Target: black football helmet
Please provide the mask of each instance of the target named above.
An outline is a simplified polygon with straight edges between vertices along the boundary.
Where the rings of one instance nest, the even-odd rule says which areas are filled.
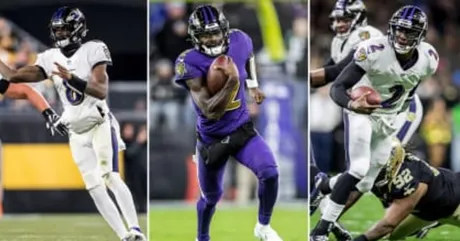
[[[86,37],[87,32],[86,21],[84,14],[77,8],[61,7],[52,15],[49,26],[51,38],[56,47],[63,48],[68,46],[72,44],[80,44],[83,38]]]
[[[420,8],[416,6],[409,5],[401,8],[394,13],[389,22],[388,37],[390,43],[398,54],[406,54],[417,47],[425,38],[428,28],[428,19],[426,15]]]
[[[367,14],[366,7],[362,1],[363,0],[338,0],[335,5],[334,8],[329,17],[331,19],[332,23],[330,27],[335,32],[337,37],[343,38],[347,38],[353,30],[360,26],[364,26],[367,25]],[[344,21],[349,22],[346,26],[342,26],[338,21]]]
[[[210,56],[217,56],[226,52],[229,44],[229,23],[223,14],[223,13],[213,6],[209,5],[203,5],[196,8],[192,13],[189,18],[188,33],[190,36],[194,46],[199,51]]]

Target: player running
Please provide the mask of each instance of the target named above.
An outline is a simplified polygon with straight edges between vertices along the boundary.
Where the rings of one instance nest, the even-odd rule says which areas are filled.
[[[367,25],[366,8],[364,4],[361,0],[351,0],[349,1],[338,1],[334,9],[331,14],[331,18],[333,21],[332,27],[336,34],[331,45],[331,59],[327,62],[326,67],[312,72],[316,78],[312,78],[311,85],[315,87],[320,87],[327,84],[325,78],[317,78],[319,73],[330,72],[326,68],[334,68],[334,65],[339,65],[342,60],[345,64],[340,68],[340,72],[351,60],[354,52],[359,43],[370,38],[381,37],[384,35],[374,27]],[[423,115],[423,108],[420,99],[416,93],[408,101],[408,105],[405,111],[399,113],[394,125],[397,130],[394,134],[403,144],[407,144],[420,125]],[[310,214],[314,213],[324,195],[318,191],[317,187],[328,176],[324,173],[321,173],[315,164],[311,169],[312,176],[315,180],[312,186],[310,195],[311,199],[310,208]],[[363,79],[367,78],[366,74]]]
[[[105,99],[108,91],[108,76],[105,68],[112,63],[108,48],[103,42],[94,40],[83,43],[82,41],[87,34],[86,21],[82,12],[78,8],[61,7],[53,15],[50,22],[50,31],[55,47],[39,54],[35,65],[21,68],[17,70],[10,70],[5,64],[0,61],[0,72],[11,82],[38,82],[48,78],[52,80],[64,107],[62,118],[53,120],[54,127],[64,124],[69,127],[69,143],[73,158],[79,169],[86,187],[94,201],[98,210],[120,239],[124,241],[142,241],[146,239],[140,230],[132,196],[128,188],[121,178],[118,172],[118,152],[125,148],[120,136],[118,124],[115,117],[111,114]],[[112,191],[114,195],[129,229],[127,229],[119,212],[114,202],[110,197],[107,188]]]
[[[365,4],[360,0],[338,0],[335,5],[329,17],[332,21],[331,28],[335,35],[331,43],[330,56],[329,60],[326,62],[325,67],[334,65],[340,62],[355,50],[355,49],[359,43],[370,38],[381,37],[384,35],[376,28],[367,24],[367,13]],[[317,187],[327,175],[319,170],[315,162],[310,162],[310,216],[314,213],[322,196]],[[320,87],[327,84],[324,79],[320,80],[317,78],[311,80],[311,87]],[[368,77],[363,76],[363,80]]]
[[[390,157],[392,137],[396,129],[394,124],[399,112],[404,111],[418,84],[424,79],[435,73],[438,65],[438,56],[435,49],[429,44],[423,41],[427,30],[427,16],[421,9],[415,6],[404,6],[394,13],[389,23],[388,37],[374,38],[361,42],[354,54],[353,60],[347,65],[334,82],[331,89],[331,97],[337,104],[346,109],[344,114],[346,159],[350,164],[349,171],[343,174],[335,184],[321,219],[311,233],[311,240],[327,240],[331,228],[341,214],[350,193],[355,187],[363,194],[371,189],[377,176]],[[363,85],[371,87],[378,92],[384,101],[379,105],[371,105],[367,103],[366,94],[353,101],[348,94],[348,89],[353,89]],[[360,79],[365,75],[369,77],[367,81]]]
[[[257,177],[259,181],[258,193],[259,203],[258,222],[254,229],[254,234],[258,239],[268,241],[278,241],[282,240],[270,225],[270,221],[277,196],[278,188],[278,168],[272,152],[261,136],[257,133],[251,120],[246,106],[244,80],[248,86],[251,95],[259,105],[264,99],[263,93],[259,90],[255,70],[252,41],[250,37],[242,31],[234,29],[229,29],[229,24],[222,12],[210,5],[204,5],[195,9],[189,19],[188,32],[195,48],[184,51],[176,60],[176,83],[189,90],[193,100],[193,104],[198,117],[197,126],[197,134],[196,159],[201,195],[197,203],[198,228],[196,241],[210,241],[209,228],[215,208],[223,193],[223,182],[224,168],[230,155],[243,165],[249,168]],[[239,72],[233,71],[230,63],[220,69],[229,77],[223,88],[211,97],[206,86],[206,78],[209,67],[215,58],[223,54],[228,55],[237,67]]]

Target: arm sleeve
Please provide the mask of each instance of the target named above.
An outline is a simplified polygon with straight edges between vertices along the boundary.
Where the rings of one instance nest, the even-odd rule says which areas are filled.
[[[354,86],[362,77],[366,72],[352,61],[347,66],[341,73],[336,80],[332,86],[330,91],[330,95],[333,101],[343,108],[348,108],[348,104],[351,100],[347,92],[347,90]]]
[[[325,61],[324,67],[335,65],[335,63],[333,59],[331,58],[333,57],[329,57],[326,62]]]
[[[354,52],[352,51],[343,59],[338,63],[336,64],[324,67],[325,75],[325,79],[326,83],[329,83],[334,81],[339,75],[346,66],[353,60]]]

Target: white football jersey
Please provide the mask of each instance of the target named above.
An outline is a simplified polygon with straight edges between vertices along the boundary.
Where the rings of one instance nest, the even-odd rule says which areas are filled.
[[[52,80],[62,102],[64,107],[64,112],[62,115],[62,120],[69,125],[70,129],[78,133],[84,132],[90,129],[95,125],[104,121],[103,115],[109,114],[109,109],[106,100],[101,100],[86,94],[81,94],[76,92],[67,86],[65,81],[59,77],[51,73],[58,70],[54,63],[56,62],[68,69],[73,74],[86,81],[90,80],[92,74],[92,70],[94,66],[100,63],[104,63],[111,64],[112,60],[107,46],[102,41],[95,41],[89,41],[81,45],[79,49],[70,57],[64,56],[59,48],[52,48],[39,54],[36,61],[36,65],[41,66],[51,80]]]
[[[365,40],[372,38],[380,37],[384,36],[381,31],[374,27],[368,25],[362,26],[357,28],[351,32],[348,38],[342,38],[335,36],[332,41],[331,46],[331,57],[335,63],[339,63],[343,59],[352,51],[356,48],[359,43]]]
[[[436,72],[438,65],[439,58],[437,52],[433,46],[425,42],[421,42],[417,48],[418,54],[418,60],[413,66],[406,70],[403,69],[397,59],[395,51],[388,41],[388,36],[370,39],[360,43],[354,55],[354,59],[355,63],[366,71],[367,79],[361,79],[353,88],[362,85],[370,86],[379,93],[382,99],[382,104],[383,108],[378,109],[374,112],[376,115],[383,114],[395,114],[400,111],[408,97],[410,92],[416,88],[419,83]]]

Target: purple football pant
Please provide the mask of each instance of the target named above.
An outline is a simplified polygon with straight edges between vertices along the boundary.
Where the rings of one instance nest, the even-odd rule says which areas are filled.
[[[248,141],[246,144],[234,157],[237,161],[251,170],[257,177],[259,182],[258,189],[259,206],[258,217],[259,223],[266,225],[269,224],[273,209],[277,198],[278,188],[278,171],[274,156],[270,149],[262,137],[258,135]],[[197,203],[198,225],[198,241],[206,241],[210,240],[209,233],[209,229],[212,217],[215,211],[215,207],[223,194],[223,178],[226,161],[220,166],[211,168],[206,166],[201,156],[197,153],[198,176],[201,192],[201,196]],[[197,146],[202,144],[198,141]]]

